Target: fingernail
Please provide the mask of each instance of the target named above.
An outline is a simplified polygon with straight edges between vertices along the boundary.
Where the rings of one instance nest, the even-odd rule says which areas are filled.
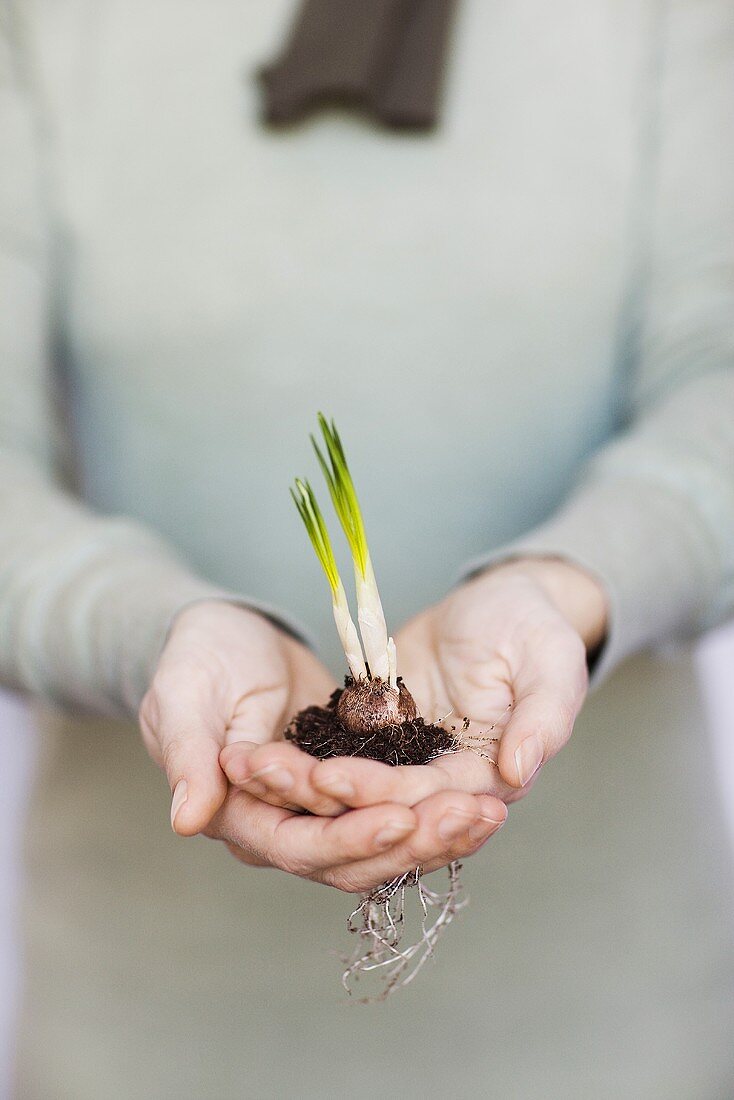
[[[178,813],[182,806],[187,801],[188,787],[186,779],[180,779],[174,790],[172,798],[170,819],[172,828],[175,830],[175,821]]]
[[[539,738],[535,735],[531,735],[521,742],[515,751],[514,756],[519,784],[524,787],[538,770],[543,760],[543,747]]]
[[[290,790],[294,783],[294,777],[290,771],[277,764],[270,764],[253,773],[243,785],[267,776],[267,785],[279,791],[284,792]]]
[[[331,795],[344,800],[348,800],[354,797],[356,793],[354,786],[344,773],[334,773],[318,780],[318,784]]]
[[[380,848],[385,848],[395,843],[413,830],[414,826],[403,822],[388,822],[375,836],[374,841],[376,846]]]
[[[488,836],[499,828],[504,824],[504,820],[500,822],[486,817],[480,817],[476,822],[469,827],[468,833],[470,840],[474,841],[479,840],[484,836]]]
[[[476,814],[461,810],[455,809],[446,813],[439,823],[438,828],[439,837],[443,840],[449,840],[454,838],[467,830],[470,824],[474,822],[477,816]]]

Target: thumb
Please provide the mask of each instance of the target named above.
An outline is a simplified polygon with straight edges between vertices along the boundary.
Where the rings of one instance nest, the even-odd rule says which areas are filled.
[[[500,741],[497,766],[503,779],[511,786],[517,788],[526,787],[543,763],[554,756],[568,740],[587,691],[588,678],[585,646],[576,631],[567,631],[551,635],[540,648],[524,656],[525,674],[520,676],[515,687],[515,706]]]
[[[227,789],[227,782],[219,764],[219,755],[223,738],[215,720],[205,712],[201,704],[192,703],[190,693],[185,700],[178,696],[145,700],[141,709],[141,723],[149,737],[157,742],[159,760],[165,771],[172,794],[171,809],[171,826],[179,836],[193,836],[205,828],[223,804]]]
[[[574,700],[566,698],[557,690],[544,688],[529,693],[518,700],[500,740],[498,759],[499,772],[506,783],[515,788],[523,788],[527,785],[543,763],[555,755],[570,737],[578,708]]]
[[[179,836],[194,836],[205,828],[223,804],[227,789],[227,782],[219,764],[219,742],[212,738],[199,735],[190,736],[182,735],[170,741],[163,751],[165,769],[172,792],[171,811],[171,826]]]
[[[513,787],[526,787],[540,766],[552,753],[548,751],[548,742],[558,739],[561,717],[556,713],[555,700],[546,692],[538,692],[527,696],[515,704],[512,717],[508,723],[500,740],[500,751],[496,761],[503,779]]]

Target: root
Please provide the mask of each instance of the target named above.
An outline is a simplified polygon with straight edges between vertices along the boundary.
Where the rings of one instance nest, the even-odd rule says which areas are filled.
[[[362,1003],[382,1001],[395,991],[408,985],[433,955],[437,941],[456,915],[468,902],[461,897],[460,862],[454,861],[448,865],[448,888],[445,893],[433,891],[424,884],[419,866],[365,895],[347,920],[348,929],[359,939],[354,954],[346,959],[342,982],[348,993],[361,976],[376,972],[378,989],[377,995],[360,998]],[[444,726],[452,711],[445,714],[437,724],[427,723],[420,717],[357,734],[343,725],[337,713],[342,690],[334,692],[326,706],[311,706],[296,714],[284,734],[285,738],[315,758],[322,760],[340,756],[368,758],[392,765],[424,765],[445,756],[468,751],[497,767],[497,760],[486,751],[500,739],[493,732],[504,723],[513,704],[484,732],[470,733],[471,721],[466,717],[460,725]],[[407,934],[406,903],[411,896],[417,898],[421,935],[417,942],[405,947],[403,941]]]
[[[450,727],[455,735],[460,749],[462,748],[487,761],[494,766],[499,766],[496,758],[483,751],[479,746],[485,747],[489,745],[499,743],[499,737],[489,736],[496,728],[500,721],[504,720],[508,712],[512,710],[514,704],[510,703],[505,710],[504,714],[483,733],[479,734],[468,734],[470,723],[469,718],[465,718],[461,729],[457,731],[456,727]]]
[[[347,926],[350,932],[360,937],[360,941],[343,974],[342,983],[351,996],[350,982],[358,980],[361,975],[375,971],[381,971],[382,987],[377,995],[360,999],[362,1003],[382,1001],[397,989],[407,986],[416,976],[433,953],[437,940],[456,915],[467,903],[467,899],[461,899],[460,863],[455,861],[448,865],[449,884],[446,893],[434,892],[423,883],[420,866],[366,894],[348,919]],[[401,947],[406,929],[406,890],[416,888],[421,912],[421,939],[409,947]]]

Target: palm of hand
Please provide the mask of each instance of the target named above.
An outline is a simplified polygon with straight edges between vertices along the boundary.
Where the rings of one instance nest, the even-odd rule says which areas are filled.
[[[204,827],[224,802],[227,792],[226,780],[219,765],[219,755],[226,745],[245,741],[259,745],[281,739],[284,727],[295,711],[329,694],[333,686],[332,679],[314,655],[256,614],[223,602],[209,602],[188,608],[176,622],[161,657],[152,685],[141,705],[140,722],[144,743],[153,760],[166,770],[172,791],[185,779],[184,800],[174,798],[172,814],[177,831],[190,836]]]
[[[264,799],[282,805],[284,796],[266,772],[277,764],[287,767],[296,780],[289,789],[289,797],[316,814],[339,814],[346,808],[389,802],[414,807],[442,790],[496,796],[509,803],[528,792],[538,768],[566,743],[585,695],[587,682],[586,651],[580,633],[558,609],[541,583],[530,574],[496,571],[468,583],[410,622],[397,637],[400,670],[425,719],[448,721],[458,727],[468,718],[466,750],[440,757],[428,766],[394,767],[358,758],[328,760],[315,764],[291,745],[267,746],[245,759],[234,747],[224,766],[233,782],[244,782]]]
[[[483,789],[511,802],[525,793],[539,765],[555,753],[567,739],[586,690],[585,650],[580,638],[535,584],[524,578],[503,579],[500,584],[490,575],[459,588],[444,601],[411,621],[398,638],[402,673],[425,717],[437,721],[449,714],[459,728],[465,718],[470,722],[464,738],[470,751],[434,763],[465,789]],[[528,736],[537,737],[541,752],[533,745],[519,748]]]

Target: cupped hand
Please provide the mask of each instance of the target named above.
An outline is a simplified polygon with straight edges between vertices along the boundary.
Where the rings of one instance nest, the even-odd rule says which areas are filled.
[[[503,822],[507,811],[500,801],[455,792],[440,792],[415,809],[381,800],[347,813],[341,801],[317,795],[329,817],[304,816],[291,808],[298,792],[272,796],[273,806],[255,794],[229,786],[219,761],[231,753],[249,760],[271,745],[276,757],[294,755],[305,775],[317,762],[281,740],[284,727],[299,708],[327,699],[334,686],[329,674],[308,650],[258,614],[225,602],[207,601],[193,605],[178,615],[139,713],[144,742],[153,760],[164,768],[173,794],[171,818],[174,831],[186,837],[200,832],[224,842],[239,860],[252,866],[271,866],[349,891],[364,891],[421,863],[428,872],[476,850]]]
[[[204,830],[223,805],[227,792],[227,781],[219,762],[220,751],[231,741],[264,744],[279,738],[294,712],[329,695],[334,686],[331,677],[314,654],[260,614],[221,600],[201,601],[183,610],[174,622],[150,686],[140,708],[139,718],[144,742],[152,759],[165,770],[172,793],[171,822],[175,832],[187,837]]]
[[[537,559],[511,562],[490,570],[453,591],[443,601],[413,619],[396,638],[400,670],[426,720],[446,720],[460,730],[465,716],[470,720],[462,751],[438,759],[426,767],[392,767],[367,760],[338,758],[313,765],[291,746],[265,747],[247,761],[233,748],[224,765],[232,782],[246,783],[254,768],[259,774],[254,786],[273,800],[280,794],[268,781],[288,752],[287,771],[301,801],[319,807],[318,813],[332,813],[328,798],[342,806],[359,807],[387,801],[413,807],[441,790],[493,794],[510,803],[528,792],[541,765],[553,757],[568,740],[587,689],[587,652],[600,644],[606,631],[607,607],[603,586],[584,571],[562,561]]]

